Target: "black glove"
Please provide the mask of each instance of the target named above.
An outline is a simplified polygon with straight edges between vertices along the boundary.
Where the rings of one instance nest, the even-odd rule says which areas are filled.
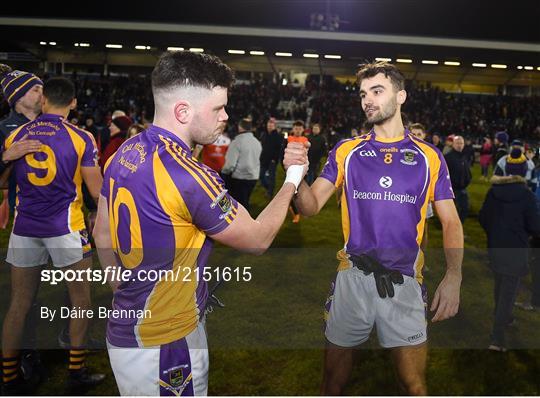
[[[394,297],[395,292],[394,289],[393,284],[403,284],[404,280],[403,276],[399,271],[387,269],[375,259],[367,255],[364,254],[360,256],[350,256],[351,261],[353,262],[354,266],[362,270],[365,275],[374,274],[374,276],[378,293],[381,298]]]

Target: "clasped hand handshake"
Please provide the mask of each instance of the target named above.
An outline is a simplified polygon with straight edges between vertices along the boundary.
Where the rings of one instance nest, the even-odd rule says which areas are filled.
[[[307,173],[309,164],[308,157],[308,152],[310,144],[309,142],[304,143],[294,142],[289,142],[285,150],[283,164],[286,171],[286,176],[285,183],[289,182],[295,185],[296,190],[297,190],[301,182]]]

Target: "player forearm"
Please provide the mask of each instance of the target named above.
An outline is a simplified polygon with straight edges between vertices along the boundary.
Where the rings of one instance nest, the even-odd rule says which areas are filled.
[[[255,254],[262,254],[271,244],[278,232],[286,217],[290,202],[295,192],[295,186],[290,183],[285,183],[269,204],[259,215],[256,220],[257,224],[252,232],[254,232],[253,241],[256,245]]]
[[[294,202],[299,212],[303,215],[309,217],[318,214],[320,210],[317,199],[312,190],[310,186],[304,181],[302,181],[298,189],[298,193],[294,196]]]
[[[447,221],[442,224],[443,230],[443,243],[447,266],[447,273],[454,273],[461,277],[461,269],[463,258],[463,252],[464,242],[462,225],[458,218],[455,220]]]

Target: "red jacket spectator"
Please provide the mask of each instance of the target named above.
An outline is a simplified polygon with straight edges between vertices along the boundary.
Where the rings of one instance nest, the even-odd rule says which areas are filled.
[[[132,124],[132,120],[126,116],[120,116],[113,119],[110,126],[111,137],[109,142],[103,151],[100,157],[99,162],[102,171],[107,161],[117,150],[120,146],[126,139],[129,128]]]

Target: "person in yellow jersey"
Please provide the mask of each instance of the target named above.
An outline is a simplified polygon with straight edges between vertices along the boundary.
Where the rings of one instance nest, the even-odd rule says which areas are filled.
[[[38,150],[13,162],[17,185],[17,197],[16,212],[6,260],[11,266],[11,297],[9,309],[4,319],[2,341],[4,392],[19,393],[23,385],[18,369],[20,340],[26,317],[38,289],[42,267],[47,264],[50,256],[55,267],[73,270],[85,270],[91,267],[91,248],[83,217],[81,185],[84,181],[93,197],[97,200],[102,179],[97,162],[97,149],[91,134],[67,122],[66,117],[76,104],[74,83],[64,78],[52,78],[43,87],[43,114],[13,131],[4,144],[7,150],[16,143],[27,139],[38,140],[41,144]],[[73,389],[95,385],[104,379],[103,374],[90,374],[85,366],[85,353],[84,349],[89,321],[87,317],[70,319],[71,344],[68,385]],[[67,282],[71,305],[84,310],[91,309],[89,280]]]
[[[119,266],[122,272],[130,271],[132,277],[119,281],[110,281],[114,291],[113,312],[108,320],[107,341],[110,361],[120,393],[126,395],[207,395],[208,355],[204,322],[204,310],[208,294],[206,281],[199,277],[207,262],[214,240],[244,252],[260,254],[268,248],[284,221],[290,201],[307,170],[307,156],[302,157],[289,170],[282,188],[255,220],[226,190],[219,174],[193,157],[191,150],[194,146],[213,143],[223,131],[228,119],[226,111],[227,95],[233,81],[233,71],[216,57],[187,51],[164,52],[152,72],[152,88],[155,105],[154,122],[146,131],[124,142],[105,167],[104,182],[99,201],[94,237],[103,267]],[[181,278],[150,280],[145,276],[152,271],[170,271]]]

